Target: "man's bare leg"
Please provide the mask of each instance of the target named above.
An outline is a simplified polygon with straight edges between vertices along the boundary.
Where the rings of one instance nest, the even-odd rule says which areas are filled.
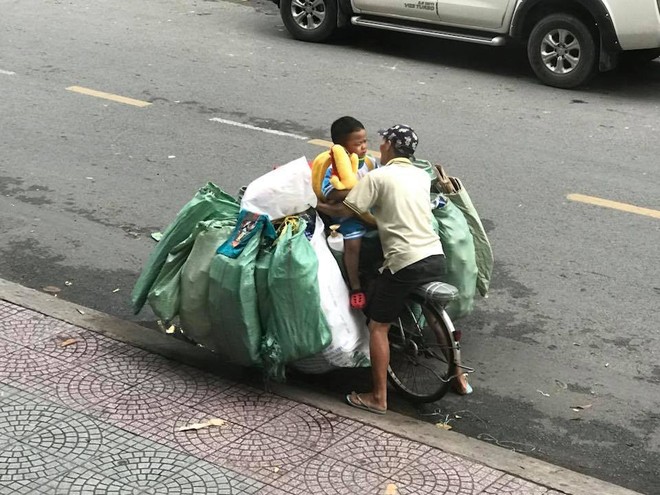
[[[389,363],[390,355],[388,335],[390,324],[372,321],[369,323],[370,339],[370,355],[372,372],[373,388],[372,392],[359,394],[361,402],[370,407],[382,410],[387,410],[387,371]]]

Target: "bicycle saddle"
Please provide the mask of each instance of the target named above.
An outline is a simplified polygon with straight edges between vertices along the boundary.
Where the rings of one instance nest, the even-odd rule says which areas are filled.
[[[413,293],[423,298],[425,302],[443,304],[450,302],[458,297],[458,289],[451,285],[443,282],[435,281],[419,286]]]

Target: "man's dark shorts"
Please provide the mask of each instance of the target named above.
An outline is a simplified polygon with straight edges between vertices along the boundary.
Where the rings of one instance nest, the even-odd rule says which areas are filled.
[[[403,310],[406,297],[417,287],[423,284],[439,280],[445,272],[445,257],[441,255],[434,255],[421,260],[400,270],[393,274],[390,270],[386,269],[376,278],[367,300],[368,304],[365,312],[371,320],[382,323],[392,323]]]

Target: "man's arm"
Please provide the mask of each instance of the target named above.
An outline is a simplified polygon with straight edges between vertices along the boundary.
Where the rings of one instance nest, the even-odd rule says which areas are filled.
[[[318,201],[316,208],[319,211],[329,216],[334,217],[347,217],[354,216],[359,217],[359,215],[351,209],[346,206],[343,202],[334,203],[330,203]]]
[[[326,193],[326,197],[329,201],[330,202],[339,203],[343,202],[346,198],[347,195],[349,194],[350,190],[337,190],[333,189],[332,191],[327,194]]]

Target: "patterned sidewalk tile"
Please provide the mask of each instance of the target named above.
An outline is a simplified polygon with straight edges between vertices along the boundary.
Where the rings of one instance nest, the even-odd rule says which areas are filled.
[[[25,347],[11,341],[0,338],[0,363],[9,360],[9,355],[20,350],[25,349]]]
[[[2,357],[0,361],[0,382],[16,385],[24,385],[31,389],[33,385],[39,385],[39,381],[36,378],[43,375],[55,375],[65,373],[70,369],[66,364],[56,359],[21,346],[20,348]]]
[[[94,457],[113,451],[119,451],[151,443],[132,434],[85,415],[35,397],[31,397],[18,394],[10,402],[0,405],[0,430],[3,434],[51,456],[69,461],[73,464],[83,463]]]
[[[203,459],[207,459],[222,448],[226,448],[243,436],[251,431],[247,428],[225,420],[225,424],[218,426],[211,426],[195,430],[179,431],[179,428],[195,424],[203,423],[213,418],[222,419],[191,408],[180,408],[174,415],[147,422],[135,422],[126,426],[126,428],[148,439],[189,453]]]
[[[2,383],[0,383],[0,402],[1,402],[18,393],[20,393],[18,389]]]
[[[480,465],[476,464],[436,449],[432,450],[396,474],[392,477],[396,484],[400,495],[409,495],[426,493],[433,494],[469,495],[482,493],[485,488],[498,480],[505,473]]]
[[[183,469],[198,461],[196,458],[159,445],[152,445],[149,441],[148,445],[138,445],[133,448],[127,449],[122,445],[114,452],[99,456],[87,462],[83,468],[87,471],[101,473],[106,477],[134,487],[145,488],[165,482],[172,477],[176,477]]]
[[[39,487],[39,493],[42,495],[119,495],[140,494],[140,487],[134,487],[130,485],[82,467],[78,467],[58,477]]]
[[[171,367],[166,368],[160,373],[140,383],[138,387],[148,391],[168,397],[173,402],[184,405],[193,406],[211,398],[235,385],[235,383],[206,372],[181,364],[173,363]]]
[[[72,468],[72,464],[55,456],[49,455],[34,447],[16,441],[3,447],[0,451],[0,488],[12,494],[10,490],[14,489],[16,493],[25,492],[28,486],[41,481],[51,479]]]
[[[232,472],[223,470],[218,467],[206,462],[201,461],[185,468],[169,479],[153,487],[150,492],[158,495],[162,494],[173,495],[200,495],[205,494],[212,495],[253,495],[261,492],[263,484]]]
[[[271,483],[299,466],[316,454],[312,451],[298,447],[288,442],[257,432],[253,431],[222,447],[205,459],[225,468],[234,470],[265,483]]]
[[[360,424],[335,415],[303,404],[300,404],[255,429],[259,431],[317,452],[320,452],[333,445],[361,427]]]
[[[23,387],[26,391],[38,395],[42,395],[49,399],[77,410],[84,410],[91,405],[114,395],[127,388],[127,385],[115,381],[82,368],[69,366],[64,362],[41,353],[24,348],[11,354],[4,361],[0,361],[0,380]]]
[[[295,403],[275,395],[263,392],[247,386],[234,386],[193,407],[199,410],[217,417],[229,420],[249,428],[256,428],[291,409]]]
[[[129,346],[99,334],[82,329],[69,324],[69,326],[57,333],[35,343],[30,348],[54,358],[62,360],[71,365],[77,365],[94,360],[118,348],[132,349]]]
[[[14,317],[21,313],[27,313],[27,310],[17,305],[8,302],[0,299],[0,320],[6,319],[12,317]]]
[[[522,479],[517,478],[508,474],[505,474],[494,483],[489,486],[481,493],[491,495],[511,494],[512,495],[565,495],[561,492],[557,491],[533,483]]]
[[[91,415],[105,421],[124,427],[135,426],[129,431],[142,431],[138,425],[159,422],[169,417],[178,414],[178,411],[186,407],[170,401],[166,395],[154,394],[137,387],[131,387],[90,406],[87,412]]]
[[[390,477],[406,468],[430,451],[430,447],[410,441],[372,427],[364,426],[359,430],[325,451],[323,454],[386,477]]]
[[[381,495],[387,493],[387,488],[390,483],[387,479],[374,473],[320,454],[312,458],[288,474],[271,484],[274,488],[290,495],[306,495],[310,494],[319,495]],[[262,492],[270,495],[271,491],[267,489]]]
[[[107,376],[130,385],[135,385],[149,380],[174,367],[176,363],[158,355],[137,348],[126,346],[119,346],[112,351],[105,354],[92,362],[84,363],[83,366],[91,371]]]
[[[29,312],[25,313],[19,313],[0,320],[0,338],[23,345],[30,347],[40,341],[52,336],[69,331],[76,328],[69,324],[34,312]]]

